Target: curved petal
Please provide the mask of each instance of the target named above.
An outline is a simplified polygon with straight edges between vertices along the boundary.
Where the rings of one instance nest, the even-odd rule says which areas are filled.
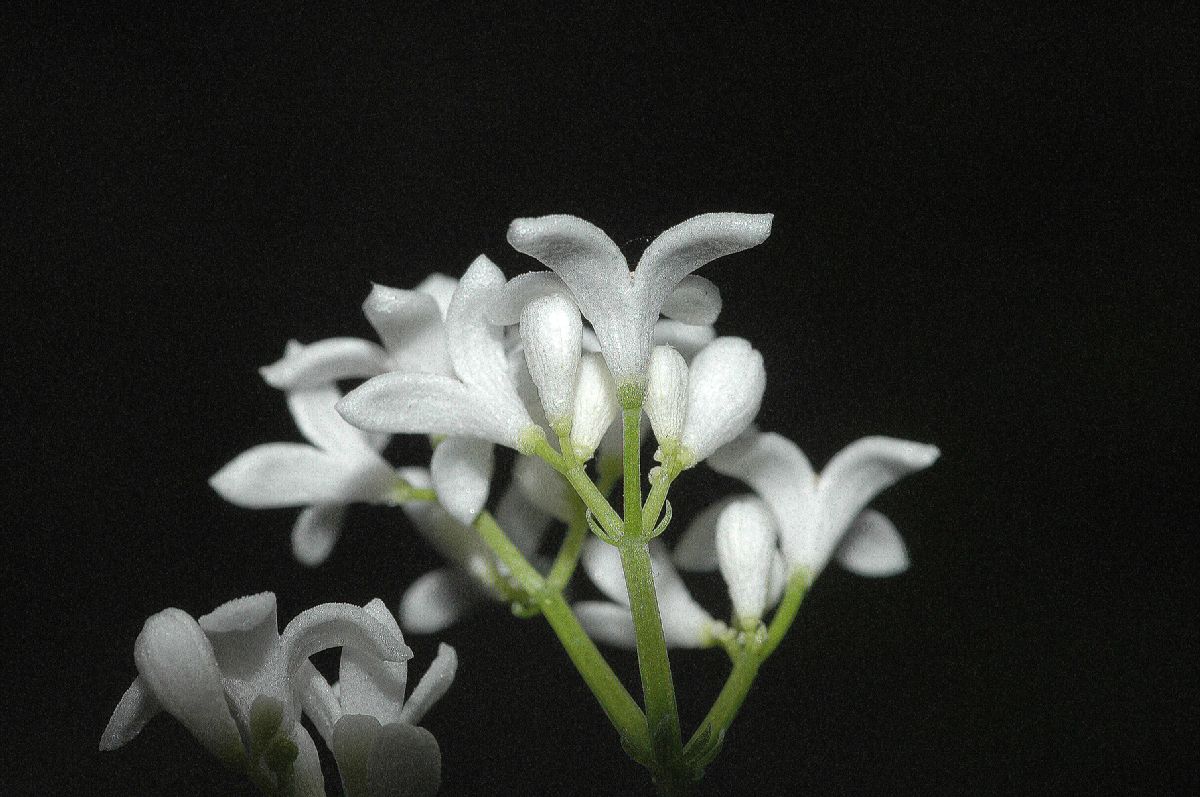
[[[149,721],[163,709],[160,705],[145,682],[138,675],[123,695],[108,722],[102,735],[99,745],[99,751],[111,751],[123,746],[136,737]]]
[[[654,325],[652,335],[652,346],[668,345],[680,352],[686,361],[691,362],[697,353],[715,339],[716,335],[715,329],[709,325],[694,325],[668,319],[661,319]]]
[[[871,499],[904,476],[927,467],[936,460],[940,452],[936,447],[905,440],[877,436],[863,438],[847,446],[832,458],[820,475],[817,486],[817,494],[821,515],[819,554],[822,566],[853,520]]]
[[[669,647],[692,648],[703,647],[709,635],[708,630],[713,624],[713,619],[693,598],[671,562],[669,554],[661,540],[651,540],[649,547],[653,573],[665,638]]]
[[[683,356],[670,346],[656,346],[652,352],[647,375],[647,383],[643,406],[646,414],[649,418],[657,440],[661,446],[677,446],[685,423],[688,400],[688,367]]]
[[[679,538],[672,551],[673,562],[680,569],[687,572],[712,572],[718,570],[718,562],[716,546],[716,533],[718,520],[722,511],[734,501],[747,500],[756,500],[754,495],[746,493],[726,496],[711,504],[696,514]]]
[[[668,295],[661,308],[661,313],[668,318],[691,325],[711,325],[716,321],[722,308],[722,300],[718,287],[708,279],[690,273],[682,279]]]
[[[582,323],[579,312],[573,301],[560,294],[552,294],[535,300],[527,305],[522,314],[520,328],[527,369],[537,388],[545,416],[556,431],[565,433],[572,417],[577,371],[581,353]]]
[[[466,437],[451,437],[438,444],[433,453],[430,467],[433,485],[439,501],[455,520],[469,526],[483,509],[488,496],[494,462],[493,446],[489,441]]]
[[[447,345],[447,339],[442,310],[433,296],[419,290],[405,290],[375,285],[362,306],[364,314],[376,331],[388,352],[390,370],[416,371],[452,375]]]
[[[339,700],[333,689],[325,678],[310,661],[304,661],[294,679],[304,713],[309,717],[318,733],[327,744],[331,744],[333,729],[343,713]]]
[[[220,671],[211,644],[195,620],[181,609],[169,608],[148,618],[135,643],[135,660],[140,677],[159,704],[189,730],[202,745],[221,760],[235,768],[245,758],[240,734],[227,705]]]
[[[752,429],[711,455],[706,463],[720,474],[743,480],[769,505],[778,525],[781,546],[786,559],[792,567],[812,564],[812,550],[817,541],[816,477],[807,457],[793,442],[776,433],[762,433]]]
[[[581,557],[581,564],[595,586],[614,602],[629,607],[629,599],[620,554],[617,548],[593,536],[589,536],[584,545]]]
[[[482,591],[472,578],[460,570],[449,568],[441,568],[429,572],[416,579],[407,589],[401,601],[399,612],[401,626],[414,633],[429,634],[443,630],[480,604],[484,598]]]
[[[442,318],[446,317],[450,303],[459,283],[458,279],[439,272],[434,272],[429,275],[418,284],[415,290],[430,296],[435,300]]]
[[[258,370],[268,385],[283,390],[312,388],[345,379],[365,378],[386,372],[389,368],[388,356],[382,347],[372,342],[356,338],[341,337],[328,339],[305,345],[292,341],[288,344],[283,358]]]
[[[506,282],[502,270],[482,254],[470,265],[460,281],[449,308],[446,323],[448,349],[455,372],[463,383],[484,393],[490,402],[508,401],[520,405],[509,377],[503,338],[503,328],[490,324],[484,315],[492,300]]]
[[[708,213],[691,218],[663,232],[647,248],[640,259],[635,272],[635,281],[656,310],[662,306],[668,295],[683,278],[712,260],[753,247],[763,242],[770,235],[772,214]]]
[[[450,646],[440,642],[436,657],[413,691],[399,716],[399,721],[415,725],[419,723],[425,715],[447,692],[454,680],[458,663],[456,651]]]
[[[532,423],[522,406],[519,414],[499,413],[486,394],[472,389],[455,379],[438,375],[417,373],[389,373],[369,380],[347,394],[337,405],[337,409],[348,422],[367,431],[397,433],[411,433],[477,437],[514,448],[523,429]]]
[[[379,473],[364,474],[355,467],[356,463],[328,454],[308,445],[287,443],[272,443],[254,447],[237,456],[209,480],[210,486],[227,501],[246,508],[269,508],[353,502],[360,499],[366,487],[375,488]]]
[[[573,604],[572,608],[585,632],[594,640],[630,650],[636,649],[636,635],[629,607],[624,605],[603,601],[584,601]]]
[[[428,730],[403,723],[393,723],[382,727],[369,756],[367,767],[367,797],[433,797],[440,787],[441,773],[441,756],[436,740]]]
[[[611,315],[615,309],[624,305],[624,299],[631,286],[630,273],[624,256],[617,245],[599,228],[577,217],[566,215],[549,215],[536,218],[523,218],[512,221],[506,237],[514,249],[537,259],[557,274],[570,289],[584,316],[594,323]]]
[[[270,591],[230,600],[199,618],[198,623],[212,646],[216,660],[224,676],[248,680],[263,666],[279,639],[276,595]]]
[[[836,558],[840,565],[858,575],[870,577],[883,577],[896,575],[908,569],[910,563],[906,546],[894,524],[883,514],[868,508],[857,517],[836,551]]]
[[[578,366],[572,426],[570,440],[577,456],[582,462],[590,458],[620,411],[617,389],[609,369],[600,355],[589,353],[582,356]]]
[[[339,667],[339,699],[344,713],[373,716],[382,723],[398,721],[401,717],[407,679],[407,661],[383,661],[365,650],[347,647],[342,650]],[[381,623],[399,644],[403,644],[403,636],[397,622],[380,599],[374,599],[364,606],[365,610]]]
[[[753,420],[760,407],[766,383],[766,376],[761,354],[744,339],[733,337],[720,337],[707,346],[694,358],[689,370],[688,403],[682,442],[687,466],[703,460],[718,448],[741,434]]]
[[[301,511],[293,527],[291,538],[293,555],[299,563],[308,567],[316,567],[324,563],[330,555],[340,535],[345,513],[345,505],[339,504],[306,507]]]
[[[297,427],[306,439],[315,446],[329,453],[343,453],[361,456],[374,453],[365,433],[345,421],[336,411],[336,406],[341,397],[340,391],[332,383],[313,387],[288,391],[287,396],[288,407]]]
[[[273,677],[291,679],[303,662],[317,652],[335,647],[356,648],[387,662],[403,662],[412,657],[412,652],[394,632],[367,609],[347,603],[326,603],[306,610],[295,617],[282,632],[276,652],[282,665],[274,669]],[[270,685],[278,689],[282,684],[274,683]]]
[[[494,296],[486,311],[486,316],[489,322],[496,325],[507,326],[518,324],[525,306],[535,300],[548,295],[559,294],[572,298],[566,285],[558,275],[550,271],[522,273],[506,283]]]

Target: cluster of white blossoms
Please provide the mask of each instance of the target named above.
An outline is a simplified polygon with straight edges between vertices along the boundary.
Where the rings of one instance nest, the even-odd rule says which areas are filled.
[[[767,384],[763,357],[747,340],[715,334],[722,298],[714,283],[693,273],[711,261],[758,245],[769,235],[772,216],[713,212],[684,221],[653,240],[632,272],[618,246],[598,228],[572,215],[519,219],[508,228],[509,244],[548,267],[507,280],[498,266],[481,254],[458,279],[436,273],[411,290],[375,286],[362,307],[380,342],[347,337],[287,345],[282,359],[260,370],[267,383],[281,391],[306,443],[272,443],[249,448],[210,480],[218,494],[241,507],[301,507],[291,535],[294,554],[303,565],[318,566],[333,552],[349,503],[397,505],[448,564],[417,579],[400,598],[397,623],[379,600],[363,608],[332,604],[305,611],[278,635],[271,594],[236,600],[197,620],[174,608],[149,619],[135,647],[139,676],[117,709],[101,746],[123,745],[160,708],[177,717],[213,754],[245,770],[266,789],[322,794],[314,743],[297,719],[306,712],[334,755],[349,794],[389,794],[402,780],[409,794],[436,787],[440,762],[436,741],[414,724],[450,683],[454,653],[446,646],[407,704],[403,701],[407,649],[399,632],[436,633],[488,599],[520,606],[537,598],[480,532],[481,514],[493,519],[517,553],[552,583],[560,570],[568,580],[577,560],[606,600],[583,600],[570,607],[592,639],[633,648],[639,641],[619,541],[634,527],[648,546],[663,635],[670,647],[736,649],[747,633],[763,634],[765,619],[797,577],[808,587],[832,558],[854,573],[878,577],[901,572],[909,562],[904,544],[891,521],[866,506],[879,491],[937,459],[937,448],[909,441],[869,436],[846,447],[818,474],[794,442],[753,426]],[[696,514],[670,550],[659,537],[674,511],[664,497],[674,479],[701,463],[746,483],[750,492],[721,499]],[[637,447],[652,430],[656,448],[643,524],[631,527],[607,504],[606,495],[629,462],[630,433]],[[731,609],[721,621],[691,598],[680,571],[719,571],[728,585]],[[559,566],[539,554],[555,521],[596,532]],[[428,461],[395,468],[381,453],[396,434],[426,435],[432,448]],[[315,650],[344,645],[339,683],[332,688],[307,660]],[[492,496],[496,444],[518,452],[506,489]],[[340,383],[362,382],[344,395]]]

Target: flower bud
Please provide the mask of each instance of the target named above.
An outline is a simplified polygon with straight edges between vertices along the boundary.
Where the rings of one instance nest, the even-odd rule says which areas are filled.
[[[689,373],[687,410],[682,439],[682,459],[685,467],[689,467],[705,459],[718,448],[733,439],[747,427],[757,414],[764,393],[766,376],[761,354],[744,339],[735,337],[720,337],[707,346],[693,360]]]
[[[619,411],[616,389],[613,379],[601,355],[590,353],[580,357],[574,403],[574,416],[570,436],[570,441],[578,458],[582,461],[589,459]]]
[[[722,511],[717,521],[716,546],[720,571],[727,584],[732,603],[735,620],[740,623],[749,622],[758,623],[766,607],[774,555],[776,533],[773,519],[765,505],[754,499],[739,499],[732,502]]]
[[[647,389],[644,406],[659,444],[668,456],[677,447],[683,431],[688,399],[688,367],[681,354],[670,346],[656,346],[652,352],[648,373]]]
[[[571,300],[557,292],[531,301],[522,312],[520,326],[528,370],[537,387],[546,416],[555,432],[559,434],[569,433],[576,378],[580,355],[582,326],[579,310]]]

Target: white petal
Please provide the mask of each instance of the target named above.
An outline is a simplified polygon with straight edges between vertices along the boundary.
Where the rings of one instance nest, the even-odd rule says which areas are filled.
[[[524,273],[507,282],[503,288],[497,292],[487,310],[486,315],[490,323],[505,326],[519,323],[524,308],[533,301],[552,294],[559,294],[570,298],[570,291],[560,277],[549,271]]]
[[[632,650],[636,648],[636,635],[629,607],[604,601],[583,601],[574,604],[572,608],[588,636],[597,641]]]
[[[290,736],[297,747],[298,753],[293,765],[292,786],[294,797],[325,797],[324,778],[318,752],[311,736],[306,728],[299,723],[295,723]]]
[[[629,598],[619,551],[613,546],[591,535],[584,544],[580,563],[595,586],[614,602],[629,607]]]
[[[434,797],[441,785],[441,756],[436,740],[427,730],[403,723],[393,723],[382,727],[368,759],[367,772],[367,797]]]
[[[403,661],[383,661],[365,650],[347,647],[342,650],[339,667],[339,698],[344,713],[374,716],[382,723],[399,721],[403,707],[407,676],[407,663]],[[374,599],[363,608],[383,625],[399,644],[403,644],[403,637],[397,622],[380,599]]]
[[[871,499],[904,476],[929,466],[938,458],[939,450],[933,446],[887,437],[865,437],[847,446],[832,458],[820,475],[817,488],[821,517],[821,539],[817,547],[818,567],[823,566],[852,521]]]
[[[766,605],[768,609],[773,608],[779,603],[786,589],[788,581],[788,572],[786,561],[777,548],[773,554],[768,588]]]
[[[720,515],[717,526],[716,545],[720,570],[729,590],[735,617],[740,620],[759,620],[765,608],[775,549],[776,534],[774,520],[763,502],[751,499],[732,502]]]
[[[619,411],[616,386],[603,358],[595,354],[584,354],[579,362],[572,430],[570,439],[578,457],[583,460],[590,458]]]
[[[441,643],[436,658],[417,684],[399,717],[400,721],[415,725],[421,722],[426,713],[447,692],[454,680],[458,663],[456,651],[451,646]]]
[[[696,356],[689,371],[689,394],[686,421],[683,436],[683,446],[692,459],[692,464],[704,460],[719,447],[732,440],[745,430],[758,412],[765,387],[766,376],[761,354],[742,338],[722,337],[715,340]]]
[[[340,504],[307,507],[301,511],[293,527],[291,538],[293,555],[299,563],[308,567],[315,567],[325,562],[330,555],[340,535],[345,513],[345,506]]]
[[[307,445],[286,443],[270,443],[249,449],[224,466],[209,482],[210,486],[227,501],[246,508],[265,508],[344,503],[377,498],[385,494],[391,483],[391,469],[377,470],[373,462],[365,464],[329,454]]]
[[[676,543],[672,551],[672,560],[679,569],[689,572],[712,572],[718,569],[716,542],[717,523],[722,511],[734,501],[756,499],[752,494],[739,494],[724,497],[706,507],[696,514]]]
[[[302,662],[299,672],[294,676],[304,713],[308,716],[321,737],[327,744],[331,741],[333,729],[343,713],[339,700],[333,689],[325,678],[310,662]]]
[[[597,320],[610,317],[615,308],[622,307],[631,282],[627,263],[619,248],[603,231],[582,219],[566,215],[551,215],[537,218],[524,218],[513,221],[508,230],[508,241],[518,251],[536,258],[557,274],[570,289],[583,315],[595,324]]]
[[[445,508],[434,502],[412,502],[401,505],[402,510],[424,538],[447,560],[465,568],[471,560],[488,555],[488,550],[475,529],[453,518]]]
[[[662,314],[668,318],[691,325],[711,325],[716,321],[722,307],[721,295],[717,286],[707,279],[691,273],[682,279],[668,296],[661,309]]]
[[[565,431],[573,410],[576,376],[581,350],[582,323],[579,312],[573,301],[560,294],[552,294],[535,300],[526,305],[521,318],[521,333],[528,370],[538,390],[547,419],[556,431]]]
[[[377,719],[368,715],[347,714],[339,718],[334,727],[329,742],[329,747],[335,758],[343,787],[343,792],[350,797],[357,797],[368,794],[367,775],[371,751],[379,738],[381,727]]]
[[[564,523],[571,522],[575,513],[575,494],[563,476],[545,461],[540,458],[531,456],[518,456],[513,471],[515,484],[542,514],[550,516]]]
[[[652,342],[655,346],[668,345],[680,352],[684,359],[689,362],[694,359],[695,355],[716,338],[716,333],[713,327],[708,325],[694,325],[668,319],[658,321],[653,327]]]
[[[301,663],[317,652],[335,647],[349,647],[356,648],[387,662],[401,662],[411,658],[412,653],[395,632],[363,607],[342,603],[325,603],[301,612],[290,622],[281,635],[277,652],[283,662],[275,677],[290,679],[299,670]]]
[[[276,596],[271,592],[264,592],[229,601],[199,618],[198,623],[212,646],[216,660],[224,676],[248,680],[264,665],[279,639]]]
[[[352,424],[368,431],[478,437],[516,449],[521,430],[532,423],[522,406],[518,414],[505,414],[497,411],[486,394],[471,389],[455,379],[432,374],[410,373],[390,373],[371,379],[346,395],[337,406],[338,411]],[[521,404],[514,391],[514,402]]]
[[[404,594],[399,609],[401,626],[413,633],[428,634],[443,630],[481,603],[483,596],[478,586],[471,577],[459,570],[450,568],[441,568],[422,575],[411,584]]]
[[[651,540],[649,545],[654,580],[666,642],[669,647],[691,648],[702,647],[708,636],[708,630],[714,620],[693,598],[671,562],[669,554],[660,540]]]
[[[520,551],[528,557],[535,553],[552,519],[552,515],[540,507],[540,502],[555,500],[555,490],[537,494],[536,498],[522,484],[522,470],[530,467],[527,460],[547,466],[544,461],[537,458],[518,455],[514,468],[514,477],[502,495],[494,513],[497,522]],[[539,490],[546,482],[539,476],[534,480]],[[561,502],[556,506],[556,512],[563,507]],[[558,489],[565,499],[565,489]],[[554,472],[561,484],[563,478]]]
[[[288,391],[287,398],[289,409],[298,428],[305,438],[315,446],[330,453],[345,453],[361,457],[373,453],[365,433],[345,421],[334,409],[342,394],[334,384],[326,384],[314,387]]]
[[[648,372],[644,408],[649,417],[658,443],[674,445],[679,442],[683,431],[688,401],[688,366],[679,352],[668,346],[657,346],[652,352]]]
[[[363,305],[363,312],[382,340],[389,356],[389,370],[416,371],[452,375],[447,345],[447,339],[443,313],[435,299],[427,293],[417,290],[404,290],[375,285]]]
[[[462,382],[482,394],[488,403],[496,406],[493,413],[525,416],[525,426],[530,423],[509,376],[502,329],[489,323],[485,316],[486,309],[506,281],[499,267],[481,255],[470,266],[460,281],[448,311],[446,326],[449,352],[455,371]]]
[[[868,508],[858,516],[838,548],[836,555],[839,564],[848,570],[861,576],[880,577],[896,575],[909,569],[909,558],[907,549],[896,527],[885,515]]]
[[[284,357],[272,364],[259,369],[261,376],[270,386],[283,390],[311,388],[345,379],[365,378],[386,372],[390,368],[387,353],[377,344],[357,338],[332,338],[305,345],[295,343],[289,344]]]
[[[464,525],[470,525],[483,508],[488,496],[494,462],[493,446],[489,441],[466,437],[450,437],[438,444],[433,454],[430,467],[433,484],[440,502],[454,518]]]
[[[241,738],[226,702],[220,671],[210,642],[194,619],[179,609],[169,608],[149,617],[135,643],[135,659],[140,677],[162,707],[188,729],[204,747],[221,760],[235,767],[244,755]]]
[[[416,290],[432,297],[435,301],[443,319],[447,316],[450,303],[459,283],[458,279],[435,271],[416,286]]]
[[[657,297],[656,313],[668,295],[684,277],[712,260],[753,247],[763,242],[770,233],[772,216],[768,214],[754,215],[735,213],[710,213],[694,217],[671,228],[659,235],[647,248],[640,259],[635,274],[635,280],[648,297]]]
[[[769,506],[777,522],[784,556],[793,567],[815,565],[815,547],[818,541],[817,518],[816,479],[807,457],[793,442],[776,433],[760,433],[752,429],[710,456],[707,462],[712,469],[724,475],[740,479],[750,486]]]
[[[109,720],[103,733],[98,750],[105,751],[114,750],[125,745],[140,733],[142,729],[162,708],[144,681],[138,675],[123,695]]]

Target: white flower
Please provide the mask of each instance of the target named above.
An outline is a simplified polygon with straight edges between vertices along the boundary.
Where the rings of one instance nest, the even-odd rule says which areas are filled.
[[[595,639],[629,649],[636,648],[636,637],[631,615],[629,598],[619,551],[614,547],[592,536],[585,544],[581,561],[592,581],[611,601],[582,601],[573,605],[573,609],[586,632]],[[722,627],[691,596],[659,540],[651,540],[650,551],[653,576],[665,639],[668,646],[680,648],[698,648],[708,646]]]
[[[803,569],[814,580],[835,553],[842,565],[856,574],[878,576],[895,574],[908,568],[907,550],[895,527],[879,513],[862,511],[876,495],[906,475],[932,465],[940,453],[934,446],[886,437],[864,437],[835,454],[818,478],[802,451],[794,443],[775,433],[762,433],[752,429],[708,458],[708,465],[718,472],[742,480],[752,487],[770,509],[777,525],[782,551],[790,573]],[[684,536],[695,540],[680,543],[680,548],[704,548],[699,541],[711,532],[701,523]]]
[[[197,621],[180,609],[167,609],[148,618],[135,644],[136,679],[122,697],[101,737],[100,750],[113,750],[131,741],[158,712],[167,711],[189,730],[204,747],[229,766],[247,773],[261,788],[279,790],[289,786],[299,795],[324,795],[323,779],[315,745],[300,721],[303,702],[307,711],[310,685],[320,677],[308,658],[316,652],[335,647],[359,649],[384,662],[402,662],[412,655],[401,639],[367,610],[348,604],[323,604],[301,613],[279,634],[274,594],[268,592],[229,601]]]
[[[766,378],[761,354],[742,338],[722,337],[711,342],[696,355],[688,371],[687,406],[680,448],[680,464],[686,468],[708,458],[713,451],[737,437],[752,422],[760,407]]]
[[[387,438],[369,435],[345,422],[334,409],[342,395],[332,383],[309,385],[287,390],[288,407],[299,430],[313,444],[273,443],[256,446],[237,456],[210,479],[210,486],[227,501],[246,508],[305,507],[293,527],[292,542],[294,555],[303,564],[314,567],[327,559],[340,533],[346,505],[357,502],[376,503],[388,501],[397,482],[395,471],[378,453]],[[301,356],[295,344],[289,344],[289,356]]]
[[[335,756],[346,794],[352,796],[435,795],[440,781],[441,758],[437,742],[428,731],[417,726],[427,711],[449,690],[458,664],[454,649],[442,643],[435,660],[406,701],[407,662],[384,661],[363,650],[348,648],[342,649],[336,686],[332,687],[319,674],[311,683],[305,708]],[[404,644],[400,628],[381,600],[375,599],[363,608],[382,623],[395,640]]]
[[[683,356],[673,347],[660,345],[653,348],[649,367],[644,408],[653,428],[656,439],[665,452],[672,452],[680,442],[686,417],[688,401],[688,366]]]
[[[721,512],[717,521],[715,545],[719,569],[728,587],[736,625],[755,623],[761,619],[771,597],[772,568],[777,555],[775,526],[768,509],[758,500],[742,499],[730,502]]]
[[[720,295],[714,284],[691,273],[716,258],[758,245],[769,235],[772,216],[767,214],[712,213],[694,217],[664,232],[646,249],[632,273],[618,246],[602,231],[584,220],[565,214],[515,220],[509,228],[508,240],[514,248],[539,260],[555,273],[530,272],[509,282],[490,312],[493,323],[516,324],[523,306],[537,297],[567,290],[595,331],[606,360],[619,389],[640,392],[644,386],[654,327],[661,314],[691,324],[712,324],[720,310]]]
[[[564,436],[569,434],[573,409],[576,378],[581,349],[582,327],[579,311],[570,300],[560,294],[552,294],[537,299],[526,305],[521,315],[520,330],[528,371],[538,390],[546,418],[556,434]]]
[[[577,458],[582,462],[590,459],[620,410],[616,387],[605,363],[598,354],[589,353],[582,356],[579,362],[570,441]]]

